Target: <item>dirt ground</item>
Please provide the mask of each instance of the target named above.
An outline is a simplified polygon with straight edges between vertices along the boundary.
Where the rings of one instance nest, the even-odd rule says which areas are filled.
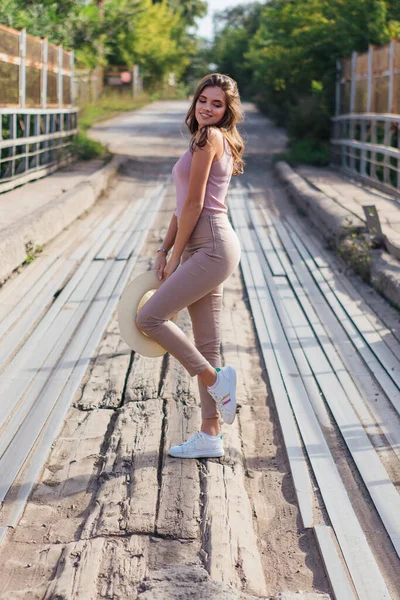
[[[275,405],[269,386],[268,365],[264,365],[241,273],[239,269],[224,285],[224,307],[222,323],[222,352],[224,364],[234,365],[238,373],[239,416],[232,426],[223,425],[226,457],[214,460],[177,460],[166,456],[169,446],[183,441],[200,426],[200,414],[196,384],[172,356],[150,359],[131,352],[119,335],[116,312],[111,319],[87,371],[18,526],[9,532],[0,549],[0,599],[5,600],[136,599],[151,600],[279,598],[334,598],[312,530],[303,529]],[[127,206],[160,174],[167,174],[187,146],[183,123],[185,102],[158,102],[129,117],[122,117],[96,127],[96,136],[109,142],[113,151],[130,155],[130,160],[109,191],[92,209],[100,213],[116,205]],[[250,106],[246,106],[247,168],[241,182],[252,184],[255,197],[278,214],[289,212],[299,218],[272,173],[271,157],[285,146],[285,136]],[[337,430],[332,427],[330,446],[355,508],[395,600],[400,600],[400,572],[397,558]],[[131,278],[147,269],[164,234],[174,207],[174,188],[171,183]],[[330,524],[314,480],[314,522]],[[386,464],[395,482],[400,481],[399,463],[389,456]],[[191,336],[189,313],[182,311],[178,324]]]

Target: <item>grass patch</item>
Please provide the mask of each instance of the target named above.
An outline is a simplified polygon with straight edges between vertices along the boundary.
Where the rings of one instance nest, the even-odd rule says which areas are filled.
[[[72,148],[74,155],[80,160],[88,160],[107,156],[109,152],[106,146],[88,137],[87,132],[95,123],[111,118],[123,112],[136,110],[149,103],[152,99],[149,95],[144,93],[134,99],[129,93],[121,93],[115,90],[104,92],[95,104],[89,104],[80,109],[78,120],[79,132],[73,141]]]
[[[25,245],[26,253],[27,251],[27,256],[23,264],[28,264],[34,261],[37,256],[41,253],[42,253],[44,248],[43,245],[35,245],[32,241],[28,241]]]
[[[371,283],[371,243],[368,235],[359,234],[350,230],[346,237],[337,244],[337,252],[344,262],[351,267],[353,271],[357,274],[367,283]]]
[[[122,112],[137,110],[151,101],[151,97],[144,93],[134,99],[128,92],[122,93],[115,91],[108,91],[103,93],[96,103],[87,105],[82,108],[79,113],[79,128],[82,133],[85,132],[97,122],[113,117]]]

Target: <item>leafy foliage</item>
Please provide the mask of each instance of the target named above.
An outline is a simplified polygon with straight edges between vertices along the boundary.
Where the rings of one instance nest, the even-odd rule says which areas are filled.
[[[329,120],[334,108],[336,73],[336,60],[350,55],[354,51],[365,52],[370,44],[380,45],[388,42],[395,33],[400,34],[400,0],[271,0],[263,4],[244,5],[222,12],[216,21],[219,28],[214,47],[215,59],[220,69],[230,74],[237,79],[241,90],[249,92],[260,108],[282,125],[287,126],[291,140],[302,139],[323,141],[329,138]]]
[[[99,65],[112,64],[138,65],[149,77],[160,78],[171,70],[179,76],[187,67],[191,56],[196,50],[196,45],[193,35],[187,31],[195,22],[196,17],[205,15],[206,2],[202,0],[162,0],[156,3],[151,0],[65,0],[61,1],[49,0],[0,0],[0,23],[18,29],[26,27],[29,34],[39,37],[47,37],[51,43],[62,44],[67,49],[74,49],[78,66],[93,68]]]

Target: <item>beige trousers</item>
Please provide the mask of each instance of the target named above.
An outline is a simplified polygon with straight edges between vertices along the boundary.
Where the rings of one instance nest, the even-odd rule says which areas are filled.
[[[191,376],[198,375],[209,365],[216,367],[221,367],[220,348],[220,318],[222,307],[222,297],[223,283],[237,268],[240,258],[240,243],[225,214],[201,215],[183,253],[180,266],[160,287],[146,303],[138,314],[137,323],[139,328],[181,362]],[[193,327],[194,345],[186,336],[179,327],[169,320],[176,312],[186,307],[189,311]],[[202,418],[213,418],[218,416],[217,408],[204,383],[198,378],[202,414]]]

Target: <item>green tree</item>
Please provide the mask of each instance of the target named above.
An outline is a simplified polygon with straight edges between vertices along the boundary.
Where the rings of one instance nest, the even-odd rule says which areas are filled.
[[[354,51],[365,52],[370,44],[380,45],[389,41],[395,31],[399,31],[400,0],[271,0],[261,6],[243,5],[222,13],[218,18],[217,34],[214,47],[215,59],[221,69],[235,77],[242,89],[249,90],[257,104],[280,123],[288,126],[294,137],[320,139],[329,138],[330,128],[329,119],[334,107],[336,72],[336,60],[350,55]]]
[[[188,34],[187,30],[193,23],[195,18],[205,12],[205,2],[201,0],[162,0],[156,4],[150,0],[86,0],[57,2],[53,0],[0,0],[0,22],[16,29],[26,27],[29,33],[38,37],[48,37],[50,42],[63,45],[66,49],[74,48],[78,66],[93,68],[98,65],[113,64],[139,64],[152,79],[162,78],[168,71],[174,71],[179,75],[184,71],[190,61],[190,56],[195,46],[192,35]]]
[[[252,68],[246,57],[250,43],[258,29],[260,17],[264,6],[258,2],[252,3],[238,6],[219,13],[214,17],[214,24],[216,28],[216,33],[214,45],[214,61],[218,66],[218,70],[229,75],[240,82],[242,95],[247,95],[252,93]]]

